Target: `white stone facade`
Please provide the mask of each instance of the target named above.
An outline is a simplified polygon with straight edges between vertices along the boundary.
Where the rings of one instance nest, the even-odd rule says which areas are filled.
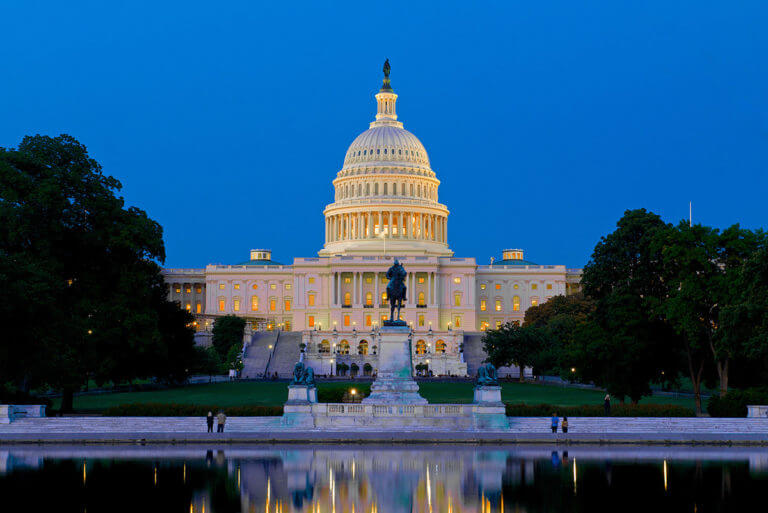
[[[508,322],[522,322],[527,307],[545,302],[553,296],[578,292],[581,271],[560,265],[537,265],[524,260],[523,250],[503,250],[502,260],[479,266],[472,257],[454,257],[448,245],[448,208],[438,202],[438,181],[423,144],[398,121],[395,111],[396,96],[387,83],[376,96],[378,108],[375,121],[351,145],[334,182],[335,202],[325,207],[325,244],[316,257],[294,258],[290,266],[273,262],[270,250],[252,250],[249,261],[235,265],[211,265],[197,269],[168,269],[163,272],[169,285],[169,297],[196,315],[199,330],[209,329],[215,317],[232,314],[246,317],[254,329],[302,331],[308,357],[317,361],[319,375],[329,373],[335,357],[372,356],[372,333],[389,314],[385,273],[397,256],[407,270],[407,300],[402,316],[412,329],[416,362],[429,359],[433,374],[462,374],[460,334],[464,331],[481,331]],[[344,341],[349,345],[349,354],[337,355],[334,345]],[[318,344],[326,339],[332,346],[330,353],[321,353]],[[358,354],[360,342],[368,342],[368,354]],[[415,347],[419,340],[427,346],[424,354]]]

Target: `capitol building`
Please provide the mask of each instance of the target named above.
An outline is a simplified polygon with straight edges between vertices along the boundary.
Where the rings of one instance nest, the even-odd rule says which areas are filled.
[[[449,247],[449,207],[439,202],[440,181],[430,164],[428,153],[417,137],[405,129],[396,112],[397,96],[387,75],[377,97],[376,119],[349,145],[341,169],[333,180],[334,198],[324,209],[325,244],[315,257],[294,257],[292,264],[273,261],[270,249],[252,249],[247,261],[231,265],[208,264],[205,268],[163,270],[170,297],[195,315],[199,338],[204,341],[217,316],[239,315],[247,319],[246,349],[255,363],[251,369],[246,361],[245,375],[282,373],[301,357],[319,374],[376,373],[377,328],[389,315],[385,273],[397,257],[407,270],[407,298],[401,316],[411,327],[414,364],[434,375],[465,375],[473,372],[468,345],[478,346],[481,332],[508,322],[522,322],[526,310],[555,296],[577,292],[582,271],[559,265],[539,265],[525,260],[523,249],[504,249],[489,265],[478,265],[474,257],[457,257]],[[275,366],[282,356],[275,353],[279,346],[282,352],[283,367]]]

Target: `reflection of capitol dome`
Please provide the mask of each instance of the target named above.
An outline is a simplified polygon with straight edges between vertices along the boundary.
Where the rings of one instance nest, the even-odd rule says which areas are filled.
[[[395,108],[397,96],[389,86],[389,79],[385,78],[383,87],[376,96],[378,107],[375,121],[371,122],[370,127],[353,141],[346,154],[343,167],[334,181],[335,202],[325,208],[326,226],[325,246],[320,255],[355,254],[383,254],[386,245],[387,252],[397,255],[431,255],[448,256],[453,254],[447,246],[447,207],[437,202],[439,181],[431,169],[427,153],[421,142],[398,121]]]

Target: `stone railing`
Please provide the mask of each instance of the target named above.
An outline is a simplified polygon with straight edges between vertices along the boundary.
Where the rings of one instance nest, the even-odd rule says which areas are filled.
[[[472,413],[477,409],[477,405],[469,404],[444,404],[422,405],[384,405],[349,403],[318,403],[314,408],[316,412],[328,416],[346,416],[350,415],[368,417],[453,417],[457,415],[464,415]]]
[[[0,405],[0,424],[7,424],[17,419],[24,418],[38,418],[45,417],[46,407],[45,405]]]
[[[747,417],[752,418],[764,418],[768,417],[768,405],[747,405],[748,411]]]

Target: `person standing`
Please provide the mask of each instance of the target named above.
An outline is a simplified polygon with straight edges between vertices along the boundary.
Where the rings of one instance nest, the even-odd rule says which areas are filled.
[[[559,419],[557,415],[557,413],[553,413],[551,419],[551,430],[553,434],[557,432],[559,423]]]
[[[562,433],[567,434],[568,430],[568,420],[566,416],[564,416],[561,425]]]
[[[207,432],[212,434],[213,430],[214,418],[212,411],[209,411],[206,418],[207,426]]]
[[[610,416],[611,406],[611,399],[609,394],[606,394],[604,400],[604,413],[606,417]]]
[[[224,410],[220,410],[217,416],[217,432],[219,433],[223,433],[224,431],[225,424],[226,420],[226,416],[223,411]]]

